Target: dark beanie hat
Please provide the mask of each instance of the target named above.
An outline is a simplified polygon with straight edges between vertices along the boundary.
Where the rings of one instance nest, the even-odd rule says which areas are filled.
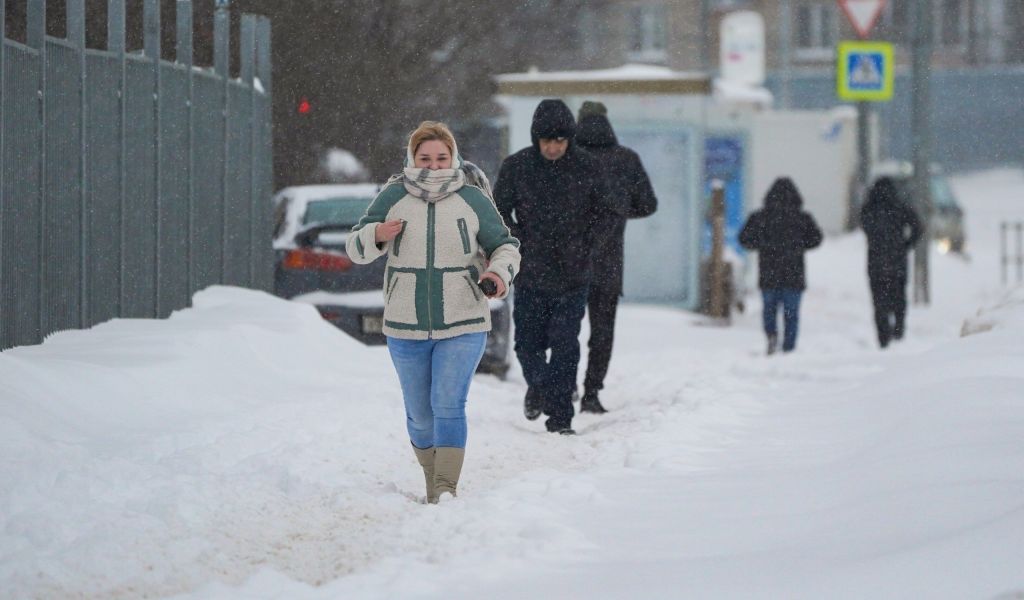
[[[531,138],[535,145],[542,139],[566,138],[571,140],[576,134],[576,124],[571,111],[563,101],[558,99],[546,99],[541,101],[534,113],[531,128]]]
[[[581,121],[587,117],[593,115],[598,115],[607,116],[607,108],[603,103],[595,101],[584,101],[578,113],[578,120]]]

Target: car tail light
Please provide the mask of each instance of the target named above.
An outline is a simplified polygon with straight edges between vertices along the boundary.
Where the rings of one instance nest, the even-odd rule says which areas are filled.
[[[344,256],[305,249],[297,249],[288,251],[282,262],[282,266],[287,269],[298,270],[310,270],[340,272],[349,270],[353,265],[352,261]]]

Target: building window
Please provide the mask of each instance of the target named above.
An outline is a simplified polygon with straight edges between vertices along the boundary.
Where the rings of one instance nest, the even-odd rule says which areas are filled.
[[[708,9],[712,11],[725,11],[749,8],[752,8],[752,0],[708,0],[709,4]]]
[[[838,24],[835,6],[822,4],[810,5],[797,6],[794,32],[796,49],[795,54],[796,58],[815,59],[829,58],[833,56],[838,37]]]
[[[891,2],[887,3],[884,14],[883,25],[888,31],[888,40],[896,42],[903,42],[910,39],[910,34],[912,23],[911,10],[911,6],[910,2]]]
[[[667,12],[664,4],[647,4],[630,7],[630,60],[645,62],[665,63],[667,57]]]
[[[944,46],[961,46],[965,43],[967,20],[965,12],[967,6],[960,0],[941,0],[941,8],[938,12],[935,24],[936,30],[936,40]]]

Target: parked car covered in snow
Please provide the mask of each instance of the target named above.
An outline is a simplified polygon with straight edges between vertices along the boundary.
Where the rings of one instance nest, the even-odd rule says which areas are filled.
[[[380,189],[377,184],[295,185],[280,191],[274,196],[274,221],[273,246],[275,253],[274,291],[277,296],[314,305],[324,318],[353,337],[370,346],[387,343],[382,331],[384,305],[383,284],[386,261],[379,260],[367,265],[353,264],[344,249],[346,239]],[[490,304],[492,328],[478,371],[504,377],[509,367],[511,311],[507,301],[491,299]]]
[[[965,235],[964,212],[957,199],[947,178],[937,164],[931,167],[930,187],[933,210],[928,229],[931,238],[938,244],[940,251],[962,253],[965,249],[966,239]],[[918,206],[913,196],[912,189],[913,165],[907,162],[888,161],[876,165],[872,172],[872,180],[885,176],[891,177],[895,182],[902,199],[917,210]]]

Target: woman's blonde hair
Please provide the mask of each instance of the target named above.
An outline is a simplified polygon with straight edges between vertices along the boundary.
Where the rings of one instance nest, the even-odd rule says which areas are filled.
[[[442,122],[430,121],[423,121],[410,135],[408,148],[410,156],[414,155],[420,144],[426,141],[430,141],[435,140],[443,142],[448,148],[451,153],[454,161],[456,153],[456,144],[454,136],[446,124]]]

